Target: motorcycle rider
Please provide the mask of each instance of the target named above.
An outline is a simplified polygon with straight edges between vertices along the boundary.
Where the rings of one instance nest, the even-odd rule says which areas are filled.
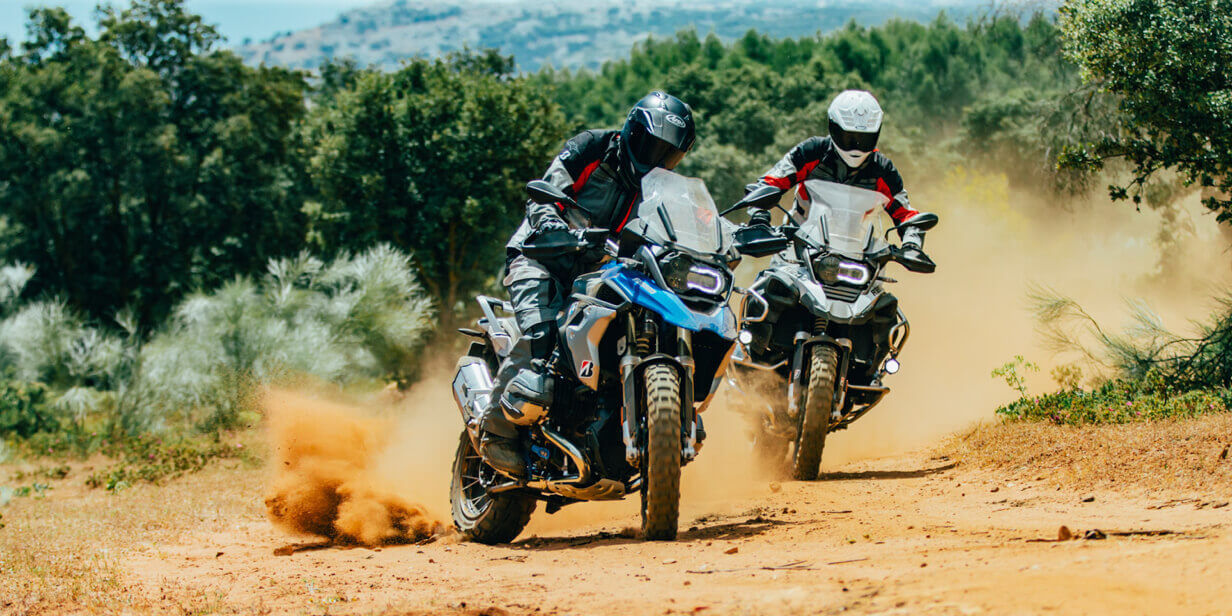
[[[828,108],[829,137],[812,136],[794,147],[759,180],[758,185],[769,185],[785,191],[809,179],[817,179],[877,191],[889,198],[884,208],[897,226],[921,213],[911,207],[902,178],[890,159],[876,149],[884,114],[877,100],[871,93],[861,90],[846,90],[837,95]],[[900,258],[932,264],[931,260],[923,251],[925,232],[917,226],[898,230],[902,241]],[[889,302],[880,307],[874,319],[878,326],[875,340],[879,347],[878,361],[888,349],[888,331],[896,320],[897,302]],[[801,185],[791,211],[792,219],[798,224],[806,220],[811,201],[807,191]],[[771,218],[769,209],[758,209],[750,217],[749,226],[768,228]],[[769,328],[774,319],[769,315],[761,328]],[[757,327],[750,327],[751,333],[758,336]]]
[[[874,190],[885,195],[889,200],[884,208],[896,224],[902,224],[920,213],[911,207],[902,177],[889,158],[876,149],[884,114],[877,100],[871,93],[861,90],[847,90],[837,95],[828,108],[829,137],[813,136],[794,147],[759,180],[759,184],[773,186],[784,191],[808,179],[817,179]],[[923,256],[924,231],[911,227],[899,232],[904,251],[911,251],[914,256]],[[810,202],[807,193],[801,193],[792,216],[799,222],[806,217]],[[749,225],[770,225],[769,209],[759,209],[752,214]]]
[[[520,450],[517,427],[504,413],[517,414],[521,402],[529,402],[545,408],[551,403],[551,379],[546,366],[556,342],[555,318],[563,306],[574,278],[594,267],[595,261],[571,256],[536,261],[523,254],[523,242],[568,242],[570,229],[601,228],[617,235],[628,221],[639,198],[642,178],[654,168],[673,169],[695,142],[695,128],[691,110],[683,101],[657,90],[638,101],[631,109],[621,130],[587,130],[568,140],[543,177],[575,200],[578,207],[528,202],[525,219],[507,244],[506,276],[502,282],[509,294],[522,336],[498,370],[490,401],[480,421],[480,452],[489,465],[512,476],[523,476],[526,464]]]

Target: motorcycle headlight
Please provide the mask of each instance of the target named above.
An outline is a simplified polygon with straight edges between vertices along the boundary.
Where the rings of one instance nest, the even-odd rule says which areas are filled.
[[[725,296],[730,286],[730,278],[727,273],[718,268],[697,262],[683,253],[676,253],[665,258],[660,265],[665,281],[678,294],[689,295]]]
[[[820,281],[825,284],[845,283],[856,286],[862,286],[868,283],[871,277],[871,269],[866,265],[859,262],[846,260],[836,255],[829,255],[814,261],[814,267],[815,273]]]

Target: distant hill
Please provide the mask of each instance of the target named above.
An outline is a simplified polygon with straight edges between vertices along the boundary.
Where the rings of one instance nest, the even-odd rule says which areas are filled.
[[[972,0],[836,0],[808,1],[790,0],[712,0],[704,3],[679,0],[445,0],[439,1],[398,0],[342,13],[337,19],[315,28],[279,34],[267,41],[239,46],[238,51],[248,62],[312,69],[331,57],[354,57],[360,64],[394,68],[405,58],[420,56],[432,57],[463,48],[495,48],[514,56],[520,68],[533,71],[546,64],[567,68],[599,67],[604,61],[626,55],[633,44],[649,35],[670,36],[682,28],[694,27],[702,36],[712,32],[727,40],[743,36],[750,28],[779,37],[806,35],[834,30],[852,19],[864,25],[877,25],[893,17],[931,21],[942,8],[960,20],[988,2]]]

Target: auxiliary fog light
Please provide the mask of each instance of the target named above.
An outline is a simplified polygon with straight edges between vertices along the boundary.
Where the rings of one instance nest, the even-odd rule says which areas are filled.
[[[894,374],[898,372],[900,368],[900,364],[898,360],[891,358],[886,361],[884,365],[884,369],[887,374]]]
[[[747,345],[751,343],[753,339],[753,335],[747,330],[741,330],[738,335],[738,339],[741,344]]]

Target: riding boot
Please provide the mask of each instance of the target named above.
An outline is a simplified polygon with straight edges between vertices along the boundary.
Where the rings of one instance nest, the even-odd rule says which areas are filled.
[[[552,323],[542,323],[523,334],[498,370],[489,403],[480,421],[480,453],[491,466],[511,476],[520,477],[526,475],[525,460],[519,438],[518,425],[513,422],[502,405],[511,384],[529,380],[543,381],[531,378],[540,376],[544,371],[546,357],[550,356],[554,341]],[[517,393],[546,406],[550,403],[550,386],[547,392],[547,401],[520,387]]]
[[[530,355],[528,346],[519,344],[512,349],[510,354],[501,364],[496,375],[489,402],[480,420],[480,454],[488,464],[500,471],[515,477],[525,476],[525,460],[519,440],[518,426],[507,418],[500,404],[500,398],[511,380],[524,369],[529,368],[533,359]]]
[[[480,440],[479,453],[490,466],[513,477],[521,478],[525,475],[526,469],[525,461],[518,439],[517,427],[505,418],[498,404],[487,407],[480,423]]]

